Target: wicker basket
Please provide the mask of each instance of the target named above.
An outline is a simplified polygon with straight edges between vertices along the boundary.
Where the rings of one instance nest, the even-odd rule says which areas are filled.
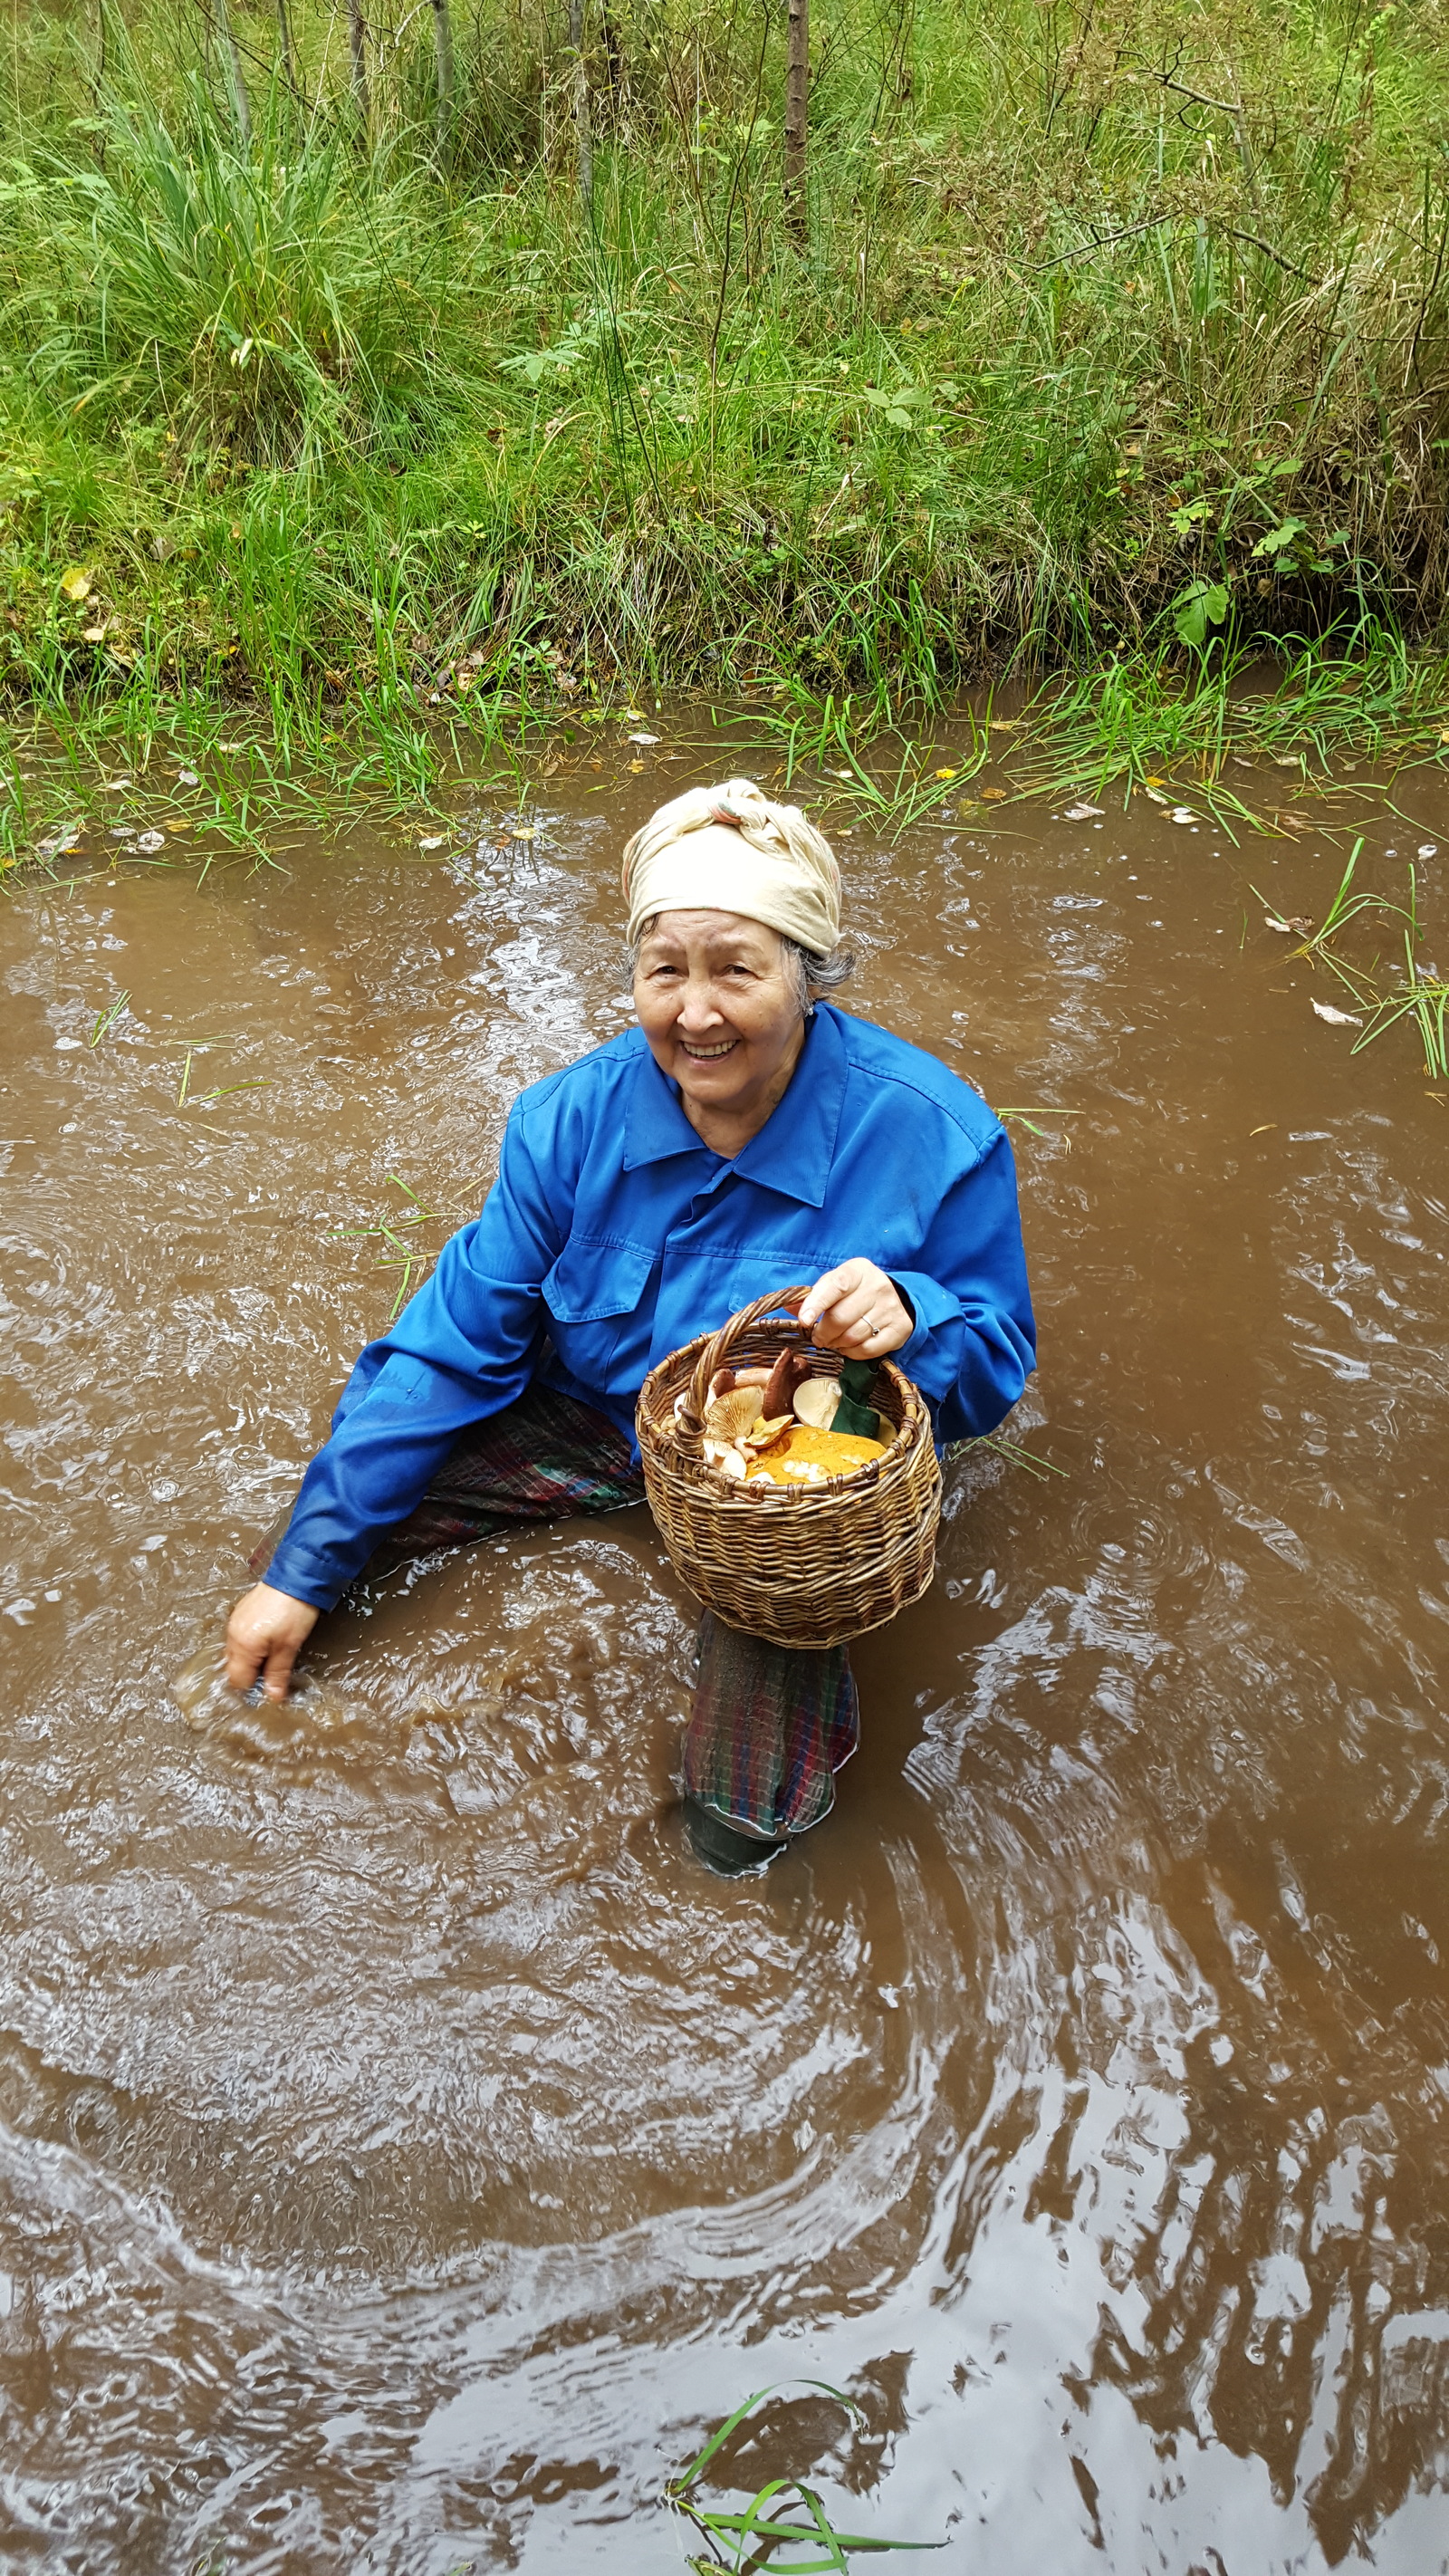
[[[927,1406],[914,1385],[888,1360],[880,1367],[869,1402],[898,1428],[886,1456],[826,1485],[731,1484],[706,1465],[702,1455],[703,1418],[709,1385],[720,1367],[769,1364],[783,1347],[811,1347],[816,1373],[839,1372],[841,1355],[815,1349],[796,1316],[808,1290],[797,1286],[759,1299],[655,1367],[641,1389],[636,1420],[648,1498],[671,1562],[692,1592],[731,1626],[790,1648],[820,1648],[843,1643],[884,1624],[927,1589],[933,1575],[942,1483]],[[675,1400],[687,1391],[689,1401],[676,1421]]]

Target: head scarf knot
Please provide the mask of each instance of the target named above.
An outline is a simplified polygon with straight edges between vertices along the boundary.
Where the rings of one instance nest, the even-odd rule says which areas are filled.
[[[840,925],[840,873],[828,843],[797,808],[770,802],[752,782],[735,778],[714,789],[692,789],[661,807],[629,842],[623,856],[622,885],[628,910],[627,938],[636,943],[647,920],[665,911],[705,909],[732,913],[767,924],[815,955],[829,955],[838,944]]]

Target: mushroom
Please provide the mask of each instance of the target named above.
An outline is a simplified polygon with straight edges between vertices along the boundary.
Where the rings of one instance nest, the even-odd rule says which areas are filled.
[[[731,1480],[740,1481],[744,1479],[747,1469],[746,1455],[729,1441],[706,1438],[703,1444],[703,1454],[706,1462]]]
[[[741,1387],[765,1387],[770,1379],[771,1371],[763,1367],[736,1368],[726,1365],[716,1372],[709,1389],[709,1399],[711,1403],[721,1396]]]
[[[797,1349],[785,1349],[776,1360],[764,1394],[764,1413],[770,1417],[789,1412],[796,1388],[809,1376],[810,1363],[805,1353]]]
[[[704,1430],[711,1439],[729,1444],[738,1441],[762,1415],[762,1401],[759,1389],[752,1387],[736,1387],[713,1399],[706,1410]]]
[[[755,1422],[741,1439],[739,1445],[750,1455],[757,1456],[772,1445],[792,1426],[794,1419],[792,1414],[787,1413],[771,1419],[762,1418]]]
[[[799,1421],[814,1429],[828,1431],[831,1427],[841,1400],[841,1391],[838,1380],[830,1376],[808,1378],[795,1390],[792,1410]]]

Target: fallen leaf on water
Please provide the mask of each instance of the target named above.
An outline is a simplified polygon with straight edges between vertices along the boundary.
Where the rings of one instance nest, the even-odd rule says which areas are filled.
[[[1321,1002],[1315,998],[1312,1003],[1313,1011],[1323,1020],[1334,1025],[1344,1025],[1363,1026],[1362,1016],[1345,1012],[1332,1005]]]
[[[981,799],[985,802],[1005,801],[1007,792],[1004,788],[993,786],[984,788],[981,792]]]
[[[529,841],[536,836],[539,827],[530,825],[515,825],[512,836],[515,840],[524,841]],[[642,764],[631,764],[631,766],[642,767]]]
[[[439,834],[422,837],[419,842],[419,848],[423,851],[432,851],[443,846],[445,835]]]
[[[989,720],[989,729],[999,731],[1010,731],[1019,729],[1022,719],[1014,719],[994,718]]]
[[[1086,802],[1080,802],[1065,809],[1064,819],[1075,822],[1086,819],[1098,818],[1104,815],[1105,809]]]
[[[138,835],[135,846],[142,853],[152,854],[164,848],[165,836],[163,832],[153,829],[149,829]]]
[[[936,779],[944,781],[950,781],[955,779],[959,773],[955,768],[947,767],[939,767],[933,773]]]
[[[186,818],[168,816],[162,819],[165,833],[172,835],[189,833],[193,827],[191,821]]]
[[[851,780],[855,774],[851,769],[845,768],[840,768],[834,773],[839,779],[847,781]]]
[[[640,722],[644,720],[645,711],[632,707],[624,709],[624,721]]]
[[[193,770],[184,768],[177,771],[176,783],[184,787],[193,787],[201,784],[199,774]]]
[[[1166,783],[1165,777],[1158,775],[1152,774],[1145,776],[1143,783],[1147,788],[1162,788]]]
[[[641,761],[636,759],[628,765],[629,769],[632,774],[642,774],[645,764]]]
[[[1251,1137],[1267,1132],[1275,1132],[1279,1122],[1267,1122],[1261,1125],[1248,1132]]]
[[[642,731],[630,733],[627,738],[630,743],[648,747],[654,746],[661,739],[657,735]]]
[[[65,596],[75,602],[85,601],[91,594],[93,585],[90,570],[77,566],[69,566],[61,576],[60,587]]]

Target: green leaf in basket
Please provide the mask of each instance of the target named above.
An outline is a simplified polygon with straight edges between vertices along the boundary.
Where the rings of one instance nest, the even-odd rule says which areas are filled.
[[[865,1400],[873,1386],[877,1372],[875,1364],[861,1360],[851,1360],[844,1363],[840,1375],[841,1398],[831,1424],[832,1432],[879,1441],[883,1438],[879,1415]]]

